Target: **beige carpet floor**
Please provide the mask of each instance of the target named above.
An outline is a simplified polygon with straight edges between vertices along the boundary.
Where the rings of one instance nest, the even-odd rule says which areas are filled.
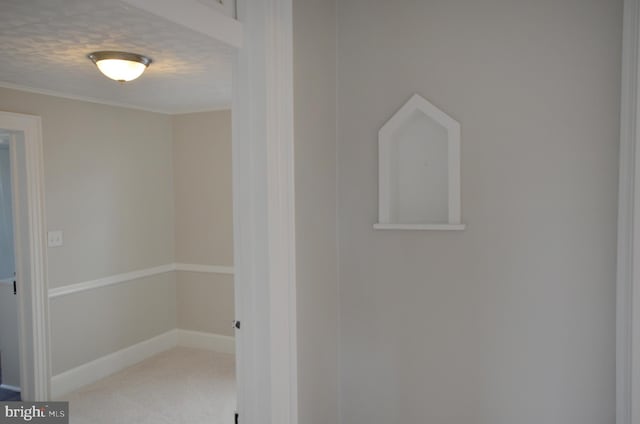
[[[236,403],[235,362],[233,355],[179,347],[162,353],[77,391],[65,397],[70,403],[70,424],[229,424],[233,422]]]

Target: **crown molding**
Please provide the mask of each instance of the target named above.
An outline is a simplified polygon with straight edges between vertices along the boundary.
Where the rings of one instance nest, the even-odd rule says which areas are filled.
[[[208,112],[231,110],[231,103],[229,102],[223,105],[209,108],[197,108],[180,110],[156,108],[147,108],[134,105],[128,103],[111,101],[89,96],[76,95],[53,90],[45,89],[7,82],[5,81],[0,81],[0,88],[8,89],[30,93],[44,95],[66,99],[86,102],[108,106],[130,109],[166,115],[178,115]]]

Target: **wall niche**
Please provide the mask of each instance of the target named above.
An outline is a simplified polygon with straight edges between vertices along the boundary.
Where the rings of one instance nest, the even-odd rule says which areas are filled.
[[[466,227],[461,222],[460,163],[460,124],[421,96],[416,94],[379,130],[379,222],[373,226],[377,229],[420,230],[462,230]]]

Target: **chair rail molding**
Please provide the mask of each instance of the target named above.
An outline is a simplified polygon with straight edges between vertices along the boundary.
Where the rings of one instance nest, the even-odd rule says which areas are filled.
[[[640,64],[640,0],[625,0],[623,18],[623,48],[622,69],[619,195],[617,272],[617,302],[616,405],[616,424],[634,424],[640,422],[640,180],[640,149],[638,145],[640,122],[639,112],[640,90],[639,78]]]
[[[48,298],[54,298],[84,291],[130,282],[160,274],[177,271],[180,272],[190,272],[216,274],[234,275],[234,271],[233,267],[225,266],[175,263],[137,270],[113,275],[88,281],[56,287],[48,290]]]
[[[49,299],[80,292],[123,283],[140,279],[164,273],[173,271],[176,269],[175,264],[170,264],[152,268],[138,270],[130,272],[113,275],[106,277],[79,283],[67,285],[50,289],[48,293]]]

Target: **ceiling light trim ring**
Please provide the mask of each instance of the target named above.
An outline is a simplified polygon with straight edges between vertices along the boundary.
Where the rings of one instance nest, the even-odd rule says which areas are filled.
[[[91,53],[87,57],[95,64],[101,60],[116,59],[137,62],[142,64],[148,67],[153,61],[152,59],[146,56],[134,53],[127,52],[113,51],[100,51]]]

